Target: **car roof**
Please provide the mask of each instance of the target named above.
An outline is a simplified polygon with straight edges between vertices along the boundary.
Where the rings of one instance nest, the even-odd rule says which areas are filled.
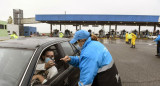
[[[37,49],[35,48],[43,44],[52,42],[53,43],[65,41],[69,41],[69,39],[68,38],[64,38],[52,37],[23,37],[25,38],[13,39],[0,42],[0,47],[9,48],[18,48],[33,49]]]

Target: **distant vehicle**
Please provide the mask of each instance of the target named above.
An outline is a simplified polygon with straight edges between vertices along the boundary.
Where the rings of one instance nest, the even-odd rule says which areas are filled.
[[[60,60],[60,58],[62,58],[66,55],[79,55],[75,46],[69,43],[69,39],[64,38],[44,37],[35,37],[31,38],[27,38],[14,40],[9,40],[0,42],[0,86],[77,86],[78,84],[77,85],[79,78],[79,69],[72,66]],[[58,74],[50,79],[44,84],[43,85],[39,84],[36,84],[36,82],[31,83],[31,80],[33,75],[35,71],[36,65],[41,56],[41,55],[46,49],[50,49],[54,51],[55,60],[56,66],[58,70]]]

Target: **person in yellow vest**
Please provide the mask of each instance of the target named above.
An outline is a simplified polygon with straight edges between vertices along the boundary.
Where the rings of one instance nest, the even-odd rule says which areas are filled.
[[[128,32],[126,32],[125,36],[125,40],[128,45]]]
[[[15,31],[12,31],[14,32],[10,35],[10,39],[18,39],[18,37]]]
[[[131,33],[132,37],[131,42],[131,48],[135,48],[135,44],[136,36],[134,33]]]
[[[128,38],[129,42],[127,43],[131,44],[131,42],[132,36],[130,32],[128,35]]]
[[[61,31],[59,34],[60,39],[61,37],[62,39],[64,35]]]

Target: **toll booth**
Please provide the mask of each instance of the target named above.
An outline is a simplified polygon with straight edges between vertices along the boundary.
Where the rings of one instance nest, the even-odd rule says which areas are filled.
[[[155,36],[156,34],[156,36],[159,35],[159,30],[156,30]]]
[[[153,36],[157,36],[159,34],[159,30],[157,30],[153,32],[152,35]]]
[[[140,37],[143,38],[148,38],[148,35],[149,37],[151,32],[147,31],[149,30],[145,30],[140,32],[141,33]]]
[[[110,34],[110,33],[109,31],[106,35],[106,36],[109,40]]]
[[[59,37],[59,30],[55,29],[54,31],[53,29],[53,37]]]
[[[105,31],[101,29],[100,31],[99,29],[99,37],[101,38],[105,37]]]
[[[64,33],[64,37],[68,38],[71,37],[71,33],[70,30],[66,29]]]
[[[122,30],[121,32],[120,30],[120,38],[123,39],[125,38],[126,30]]]
[[[93,31],[89,29],[88,31],[91,35],[92,32]]]
[[[113,38],[114,38],[115,34],[115,32],[113,28],[110,32],[110,37]]]

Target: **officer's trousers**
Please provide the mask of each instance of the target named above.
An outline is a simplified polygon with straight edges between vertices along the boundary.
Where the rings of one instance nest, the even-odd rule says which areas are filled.
[[[109,69],[105,71],[98,73],[95,78],[92,84],[92,86],[123,86],[121,84],[121,80],[116,67],[114,63],[113,66]]]

